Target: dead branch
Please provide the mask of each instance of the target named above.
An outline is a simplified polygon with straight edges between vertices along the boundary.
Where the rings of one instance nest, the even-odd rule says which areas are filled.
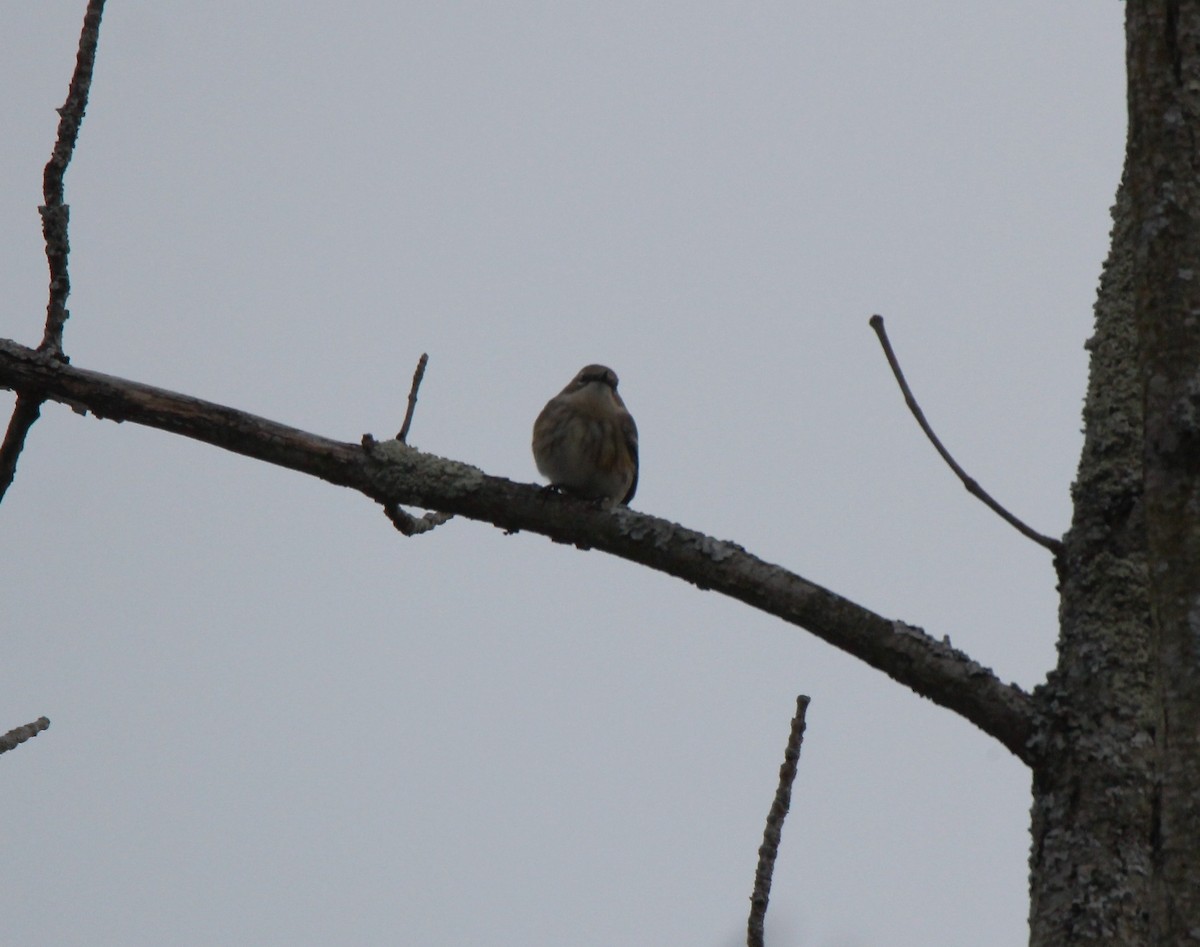
[[[373,442],[368,446],[332,440],[224,406],[127,380],[69,366],[9,340],[0,340],[0,386],[23,392],[29,390],[106,418],[151,426],[356,489],[382,505],[409,505],[484,521],[510,532],[526,530],[585,549],[596,548],[719,592],[803,628],[882,671],[922,695],[970,720],[1026,762],[1033,762],[1033,752],[1026,744],[1033,731],[1034,710],[1030,696],[1015,686],[1003,683],[964,653],[902,622],[889,620],[776,565],[761,560],[734,543],[719,540],[657,517],[622,508],[613,511],[566,497],[552,496],[538,486],[491,476],[467,464],[424,453],[397,441]]]

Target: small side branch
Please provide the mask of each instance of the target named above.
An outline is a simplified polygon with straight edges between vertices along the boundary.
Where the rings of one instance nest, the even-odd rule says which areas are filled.
[[[397,530],[409,537],[432,530],[453,518],[451,514],[434,511],[428,512],[419,517],[415,517],[404,510],[398,504],[384,505],[384,511]]]
[[[748,947],[763,947],[765,914],[768,906],[773,871],[780,843],[783,824],[790,807],[791,789],[795,778],[805,727],[806,711],[811,698],[801,694],[797,699],[796,715],[792,721],[784,761],[780,768],[777,791],[767,818],[763,842],[759,850],[759,859],[751,901],[747,941]]]
[[[0,501],[2,501],[15,476],[18,458],[23,448],[27,434],[40,415],[42,399],[34,394],[20,393],[17,398],[16,404],[3,441],[0,445]]]
[[[6,752],[25,742],[48,728],[50,724],[48,717],[42,716],[35,721],[20,727],[15,728],[0,737],[0,753]]]
[[[412,379],[406,413],[400,430],[395,439],[406,443],[416,405],[418,391],[424,375],[428,360],[428,353],[423,353],[420,357]]]
[[[907,405],[923,431],[943,459],[951,468],[969,492],[980,500],[1003,519],[1028,538],[1051,551],[1056,557],[1060,555],[1063,547],[1060,541],[1042,534],[1031,528],[1003,507],[978,485],[952,457],[931,428],[906,381],[886,333],[883,317],[877,314],[871,317],[869,324],[878,336],[886,357],[904,396]]]

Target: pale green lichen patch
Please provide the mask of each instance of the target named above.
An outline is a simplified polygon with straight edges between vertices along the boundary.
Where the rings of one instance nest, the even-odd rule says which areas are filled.
[[[379,474],[385,483],[391,482],[400,487],[436,483],[441,491],[461,494],[477,490],[483,485],[485,473],[477,467],[424,452],[397,440],[389,440],[375,443],[372,448],[372,456],[386,464]]]
[[[666,549],[676,542],[690,543],[702,555],[717,563],[724,561],[744,551],[743,547],[731,542],[721,540],[689,530],[667,520],[642,516],[622,506],[612,511],[621,523],[622,531],[636,541],[650,541],[657,549]]]

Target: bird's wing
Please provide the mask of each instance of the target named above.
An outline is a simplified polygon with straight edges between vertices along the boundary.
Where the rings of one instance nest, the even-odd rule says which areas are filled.
[[[633,477],[629,488],[621,503],[628,504],[635,494],[638,483],[639,464],[638,441],[637,427],[631,415],[626,411],[621,419],[621,431],[624,442],[633,462]]]

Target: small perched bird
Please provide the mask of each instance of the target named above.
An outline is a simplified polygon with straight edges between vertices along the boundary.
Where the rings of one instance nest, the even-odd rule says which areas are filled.
[[[532,446],[537,469],[550,480],[552,486],[584,498],[628,503],[634,496],[638,480],[638,442],[636,425],[617,392],[618,378],[614,371],[602,365],[592,364],[583,368],[562,391],[548,402],[534,423]]]

